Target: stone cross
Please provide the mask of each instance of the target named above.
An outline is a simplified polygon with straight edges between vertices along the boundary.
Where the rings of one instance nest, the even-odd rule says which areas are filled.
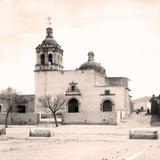
[[[51,17],[48,17],[47,20],[47,22],[49,26],[50,27],[52,23],[51,22]]]

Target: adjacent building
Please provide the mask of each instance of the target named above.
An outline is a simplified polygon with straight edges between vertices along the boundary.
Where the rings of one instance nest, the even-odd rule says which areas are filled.
[[[144,96],[146,97],[141,97],[133,100],[132,103],[133,101],[133,111],[139,110],[143,111],[147,111],[148,109],[151,110],[151,102],[150,101],[151,97],[149,96]]]
[[[9,114],[8,120],[8,124],[36,124],[40,122],[40,118],[39,114],[36,114],[35,111],[35,95],[17,95],[13,102],[12,103],[12,107]],[[0,103],[0,124],[4,124],[5,122],[6,115],[8,108],[7,104],[5,100],[1,100]]]

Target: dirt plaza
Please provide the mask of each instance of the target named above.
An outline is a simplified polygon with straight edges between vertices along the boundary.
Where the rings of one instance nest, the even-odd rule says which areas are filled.
[[[155,128],[155,127],[151,127],[149,123],[151,116],[137,115],[131,116],[129,120],[122,122],[119,126],[95,125],[60,125],[57,129],[52,122],[48,123],[44,123],[36,126],[24,126],[10,125],[7,130],[7,134],[0,137],[0,159],[3,160],[41,160],[48,160],[52,159],[57,160],[62,160],[66,159],[71,160],[75,159],[78,160],[124,160],[130,156],[138,152],[144,152],[146,160],[155,160],[159,159],[160,155],[159,151],[160,149],[160,140],[131,140],[128,135],[129,129],[134,128]],[[52,137],[29,137],[29,129],[32,128],[38,128],[36,127],[51,128],[52,132]],[[160,130],[160,127],[156,126],[156,130],[157,129]]]

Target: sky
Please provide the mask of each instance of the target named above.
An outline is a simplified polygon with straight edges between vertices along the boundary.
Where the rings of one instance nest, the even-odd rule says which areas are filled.
[[[34,67],[36,60],[35,48],[44,40],[46,35],[47,21],[48,16],[52,18],[53,37],[61,46],[64,51],[63,62],[64,68],[65,70],[78,68],[83,63],[87,60],[87,53],[92,50],[95,55],[95,61],[99,62],[106,70],[107,77],[127,77],[130,79],[129,83],[129,87],[131,90],[130,94],[134,99],[139,97],[156,95],[160,94],[160,17],[160,0],[0,0],[0,24],[0,89],[4,89],[9,86],[19,91],[24,94],[34,94]]]

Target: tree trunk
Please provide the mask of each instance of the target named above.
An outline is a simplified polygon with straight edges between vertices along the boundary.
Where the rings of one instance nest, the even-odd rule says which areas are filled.
[[[8,122],[9,110],[6,115],[5,122],[5,126],[7,129],[8,125]]]
[[[9,106],[9,110],[8,108],[5,120],[5,126],[7,129],[8,125],[8,118],[9,114],[12,110],[12,107],[14,106],[10,105]]]
[[[53,112],[54,119],[55,121],[56,127],[58,127],[57,117],[56,116],[56,112]]]

